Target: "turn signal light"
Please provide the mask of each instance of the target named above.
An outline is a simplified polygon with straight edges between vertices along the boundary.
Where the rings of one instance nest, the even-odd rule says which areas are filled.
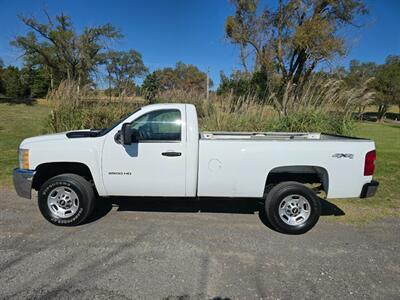
[[[21,169],[29,169],[29,150],[27,149],[20,149],[19,152],[19,164]]]

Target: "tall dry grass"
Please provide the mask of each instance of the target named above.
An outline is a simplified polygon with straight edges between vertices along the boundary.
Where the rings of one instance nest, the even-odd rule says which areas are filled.
[[[98,99],[96,95],[89,86],[79,88],[75,82],[69,81],[63,81],[57,89],[49,93],[47,99],[51,108],[51,112],[48,119],[47,126],[48,131],[53,132],[59,132],[77,129],[96,128],[104,128],[136,109],[140,103],[120,99],[117,101],[110,101],[106,98]]]
[[[290,82],[285,87],[282,93],[272,92],[269,97],[268,102],[272,103],[279,116],[271,125],[271,130],[290,131],[316,131],[340,134],[351,134],[355,126],[354,113],[360,107],[370,104],[374,99],[374,92],[369,91],[368,86],[369,80],[359,87],[353,88],[348,88],[343,81],[336,79],[321,77],[313,77],[303,85],[299,87]]]
[[[176,90],[164,92],[158,95],[156,102],[179,103],[190,103],[196,105],[201,130],[212,131],[309,131],[339,134],[351,134],[354,127],[354,120],[352,115],[358,106],[365,105],[372,101],[373,94],[367,91],[367,84],[359,88],[346,89],[344,84],[339,80],[314,77],[300,88],[292,84],[288,84],[283,91],[271,91],[265,102],[261,103],[255,96],[251,95],[237,97],[233,95],[218,96],[212,93],[207,101],[204,95],[193,92],[187,92]],[[74,129],[93,128],[103,128],[124,116],[143,104],[142,102],[129,101],[122,98],[115,101],[110,101],[106,99],[97,99],[95,93],[88,87],[78,89],[75,83],[66,81],[62,83],[58,89],[49,94],[48,100],[52,108],[48,124],[50,131],[62,131]]]
[[[221,96],[211,93],[209,100],[205,99],[205,95],[194,92],[188,92],[177,90],[172,90],[159,94],[157,100],[158,103],[189,103],[195,105],[198,114],[200,129],[206,131],[265,131],[268,127],[268,122],[277,116],[272,106],[260,103],[255,96],[251,95],[236,97],[233,94]]]
[[[236,97],[232,94],[221,96],[212,94],[209,100],[204,99],[204,95],[199,95],[195,93],[187,93],[180,91],[169,91],[159,95],[158,102],[174,102],[193,103],[197,108],[199,115],[200,129],[210,131],[298,131],[303,132],[312,131],[339,134],[352,134],[355,123],[353,113],[358,107],[367,105],[373,101],[374,94],[368,91],[368,82],[364,83],[361,87],[348,89],[341,80],[318,77],[314,77],[300,87],[288,82],[282,91],[272,89],[262,104],[255,96],[250,94],[245,96]]]

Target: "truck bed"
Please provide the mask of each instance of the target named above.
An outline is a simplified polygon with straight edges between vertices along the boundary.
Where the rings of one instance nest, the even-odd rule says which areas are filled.
[[[252,132],[203,132],[199,141],[199,155],[198,196],[242,197],[263,197],[267,175],[272,172],[277,172],[283,168],[317,168],[320,172],[325,173],[329,184],[327,191],[327,198],[359,197],[363,185],[371,181],[373,176],[364,176],[364,162],[366,153],[375,149],[374,142],[367,139],[362,139],[315,133]]]

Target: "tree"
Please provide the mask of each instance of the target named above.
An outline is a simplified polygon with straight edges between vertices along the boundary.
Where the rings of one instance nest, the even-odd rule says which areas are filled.
[[[258,0],[231,0],[236,10],[235,15],[227,17],[225,25],[225,32],[230,41],[239,45],[243,49],[252,49],[255,53],[255,68],[265,74],[266,79],[277,73],[281,78],[282,87],[290,81],[296,83],[307,79],[318,64],[331,59],[338,55],[344,55],[346,51],[344,41],[337,32],[344,26],[354,24],[354,18],[359,15],[367,13],[367,9],[361,0],[279,0],[276,8],[261,8]]]
[[[4,94],[5,92],[4,82],[2,76],[3,78],[3,68],[4,64],[2,59],[0,57],[0,96]]]
[[[386,57],[385,63],[378,68],[376,75],[376,79],[374,83],[374,87],[377,92],[377,101],[376,101],[379,106],[378,111],[378,120],[381,121],[384,117],[390,105],[394,104],[400,106],[400,56],[393,56],[395,55]]]
[[[131,50],[127,52],[119,51],[110,51],[105,54],[105,62],[106,68],[108,75],[109,85],[109,89],[111,89],[113,85],[117,91],[119,96],[123,93],[130,94],[135,91],[134,79],[144,76],[148,71],[143,62],[142,57],[140,53],[134,50]]]
[[[186,92],[206,93],[207,83],[207,74],[201,71],[195,66],[190,64],[186,64],[182,62],[177,62],[174,68],[169,67],[157,70],[147,76],[144,81],[142,89],[145,94],[148,93],[150,98],[155,97],[160,92],[174,90],[178,90]],[[209,85],[210,87],[214,84],[209,78]]]
[[[222,95],[230,94],[237,97],[242,96],[249,96],[258,98],[261,101],[265,100],[265,97],[268,90],[267,83],[267,78],[265,78],[263,73],[259,71],[256,71],[253,73],[243,71],[234,71],[228,78],[222,71],[220,74],[220,84],[217,90],[217,94]]]
[[[32,17],[21,17],[22,22],[31,30],[25,35],[18,36],[10,43],[24,52],[24,59],[32,65],[44,66],[48,68],[51,80],[56,84],[65,79],[76,80],[79,85],[90,83],[92,74],[100,63],[103,58],[102,54],[109,40],[122,37],[119,31],[109,24],[84,28],[83,32],[79,34],[75,31],[70,17],[63,14],[56,16],[54,21],[45,11],[47,18],[47,23],[41,23]]]
[[[36,98],[45,97],[47,94],[50,88],[50,81],[48,77],[48,75],[44,67],[40,66],[38,67],[25,67],[21,70],[23,74],[25,74],[27,82],[29,86],[30,93],[30,97]]]
[[[205,93],[207,86],[207,74],[201,71],[195,66],[190,64],[186,64],[182,62],[177,62],[174,69],[175,79],[173,76],[172,79],[175,80],[175,85],[177,89],[187,91],[194,91],[200,93]],[[209,86],[211,87],[213,84],[212,80],[209,79]]]
[[[144,80],[141,89],[145,99],[149,101],[149,103],[154,103],[158,93],[159,92],[160,84],[158,80],[157,74],[155,72],[151,72],[153,73],[148,74]]]
[[[23,83],[21,79],[21,75],[19,69],[16,67],[12,66],[8,66],[8,67],[2,70],[2,79],[4,87],[4,95],[7,97],[12,98],[25,97],[26,95],[26,87]]]
[[[378,65],[374,62],[368,62],[362,63],[357,60],[351,60],[350,63],[349,70],[346,76],[345,77],[345,81],[348,85],[352,87],[359,86],[363,84],[369,79],[375,77],[378,69]]]

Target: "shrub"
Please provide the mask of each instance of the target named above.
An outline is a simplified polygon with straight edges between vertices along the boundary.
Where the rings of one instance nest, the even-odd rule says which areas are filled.
[[[356,121],[350,115],[346,115],[335,112],[309,111],[301,111],[299,112],[293,112],[289,115],[273,119],[269,124],[269,130],[273,131],[292,132],[322,132],[343,135],[351,135]]]

